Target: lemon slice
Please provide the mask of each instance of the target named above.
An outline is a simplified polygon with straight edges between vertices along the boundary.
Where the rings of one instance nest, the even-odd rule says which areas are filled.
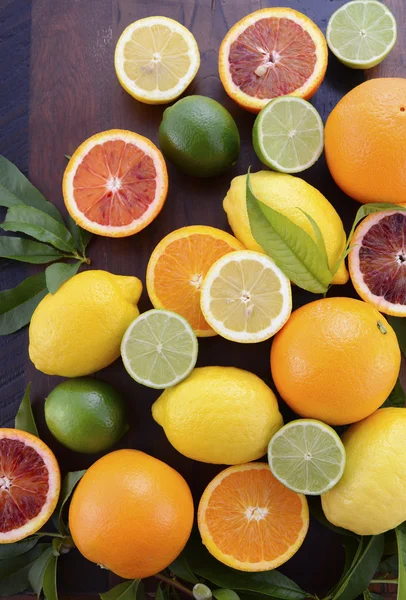
[[[357,69],[366,69],[376,66],[386,57],[395,45],[397,34],[396,20],[388,8],[380,2],[375,0],[352,0],[341,7],[333,14],[329,21],[326,34],[327,43],[333,53],[346,66]]]
[[[290,281],[268,256],[253,251],[243,250],[227,254],[218,260],[208,272],[203,284],[201,294],[201,307],[205,318],[211,327],[224,338],[241,343],[253,343],[265,340],[274,335],[287,321],[291,313],[292,306]]]
[[[139,101],[149,104],[158,104],[167,103],[177,98],[189,85],[197,73],[200,63],[200,56],[198,47],[195,39],[191,32],[178,22],[167,17],[155,16],[138,20],[127,27],[119,38],[115,52],[115,68],[118,79],[126,91]]]

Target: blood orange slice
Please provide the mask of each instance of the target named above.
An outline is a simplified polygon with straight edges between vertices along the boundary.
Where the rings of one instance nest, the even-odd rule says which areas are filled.
[[[95,135],[84,142],[73,155],[65,171],[63,182],[63,193],[66,206],[71,216],[80,226],[89,231],[100,235],[112,237],[123,237],[135,234],[147,226],[159,213],[166,199],[168,184],[167,170],[164,159],[160,151],[150,140],[133,132],[122,130],[110,130]]]
[[[202,540],[211,554],[226,565],[239,570],[257,572],[273,569],[281,565],[294,555],[300,547],[307,533],[309,525],[309,513],[306,497],[288,489],[274,477],[266,463],[249,463],[228,468],[217,475],[207,487],[202,496],[198,511],[198,525]]]
[[[381,212],[369,215],[357,228],[351,243],[352,249],[349,255],[349,268],[351,279],[356,290],[363,300],[372,304],[381,312],[396,316],[406,316],[406,211],[382,211]]]
[[[60,471],[55,457],[51,450],[38,438],[26,432],[14,429],[0,429],[0,544],[16,542],[38,531],[50,517],[56,507],[60,490]]]
[[[289,8],[267,8],[255,12],[247,16],[232,27],[226,35],[220,47],[219,56],[219,72],[220,78],[228,95],[244,108],[257,114],[273,98],[285,95],[293,95],[308,99],[316,92],[324,77],[327,68],[328,52],[326,41],[322,33],[315,23],[301,13]]]

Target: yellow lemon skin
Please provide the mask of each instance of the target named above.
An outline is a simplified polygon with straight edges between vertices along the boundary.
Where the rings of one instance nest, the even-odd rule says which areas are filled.
[[[360,535],[376,535],[394,528],[406,520],[406,410],[402,408],[382,408],[365,419],[351,426],[342,437],[346,452],[346,464],[343,477],[334,488],[322,495],[322,505],[325,515],[330,522]]]
[[[116,360],[120,354],[120,345],[124,332],[129,325],[139,314],[137,306],[142,290],[142,284],[138,278],[129,276],[119,276],[100,270],[91,270],[76,275],[62,285],[54,295],[48,294],[40,303],[33,314],[29,330],[29,355],[36,368],[46,374],[68,377],[77,377],[91,374],[107,366]]]
[[[257,198],[265,204],[284,215],[304,230],[315,240],[312,225],[302,211],[309,214],[316,222],[322,232],[327,252],[329,265],[331,269],[335,266],[346,244],[346,236],[341,219],[331,203],[315,188],[302,179],[291,175],[269,171],[261,171],[250,174],[250,180],[253,191]],[[224,199],[223,204],[230,226],[235,236],[247,249],[264,252],[260,245],[256,242],[251,233],[246,206],[246,174],[234,178]],[[349,277],[344,260],[333,279],[334,284],[345,284]]]
[[[194,460],[208,463],[232,465],[253,461],[263,456],[266,452],[270,439],[283,424],[276,397],[270,388],[258,377],[252,373],[238,368],[210,366],[195,369],[187,379],[175,386],[164,391],[152,407],[153,419],[162,426],[169,441],[180,453]]]

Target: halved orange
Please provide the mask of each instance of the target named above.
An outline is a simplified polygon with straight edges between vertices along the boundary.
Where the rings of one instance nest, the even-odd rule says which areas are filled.
[[[0,432],[0,544],[12,543],[22,539],[38,531],[48,520],[54,511],[59,497],[60,487],[60,473],[58,464],[52,451],[38,438],[26,432],[14,429],[2,428]]]
[[[395,316],[406,317],[406,212],[399,210],[377,212],[367,216],[357,228],[351,243],[352,248],[349,254],[349,269],[352,282],[360,297],[365,301],[374,305],[380,312]]]
[[[173,311],[186,318],[198,336],[203,337],[217,335],[205,320],[200,307],[200,297],[203,280],[212,265],[220,258],[230,252],[243,249],[243,245],[231,235],[219,229],[201,225],[184,227],[174,231],[161,240],[152,253],[148,264],[146,280],[147,290],[151,301],[154,307]]]
[[[306,99],[310,98],[317,90],[323,80],[327,68],[328,50],[324,36],[315,23],[303,14],[290,8],[266,8],[254,12],[242,19],[229,30],[220,46],[219,55],[219,75],[227,94],[245,109],[257,114],[273,98],[286,95],[293,95]]]
[[[71,158],[65,171],[63,181],[63,190],[64,200],[68,211],[77,224],[90,232],[109,237],[123,237],[133,235],[147,226],[160,212],[167,196],[168,180],[166,165],[160,150],[148,139],[136,133],[124,130],[113,129],[94,135],[81,144]]]
[[[258,572],[277,568],[291,558],[300,547],[307,533],[309,525],[309,513],[306,497],[288,489],[273,476],[267,463],[249,463],[230,467],[218,474],[207,487],[202,496],[198,510],[198,525],[203,543],[214,557],[225,564],[238,570]]]

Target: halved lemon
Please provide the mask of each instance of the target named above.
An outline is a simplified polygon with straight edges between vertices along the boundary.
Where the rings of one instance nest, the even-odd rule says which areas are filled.
[[[290,281],[268,256],[254,251],[242,250],[227,254],[218,260],[209,270],[203,283],[201,295],[201,309],[207,322],[221,336],[232,341],[247,343],[259,342],[270,338],[286,323],[292,311],[291,286]]]
[[[160,16],[154,16],[138,20],[127,27],[121,35],[118,41],[115,52],[115,70],[120,83],[127,92],[139,101],[149,104],[158,104],[167,103],[179,97],[194,78],[200,65],[200,54],[195,38],[189,30],[175,20]]]

